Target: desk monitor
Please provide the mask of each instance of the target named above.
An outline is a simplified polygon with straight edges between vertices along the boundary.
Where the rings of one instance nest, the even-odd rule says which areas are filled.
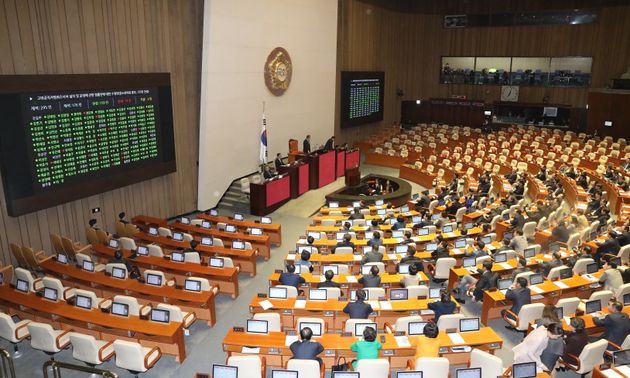
[[[310,231],[312,232],[308,232],[308,236],[314,237],[312,238],[319,241],[321,237],[321,233],[316,231]]]
[[[66,255],[62,253],[58,253],[56,256],[56,261],[59,263],[63,264],[67,264],[68,260]]]
[[[147,273],[146,278],[146,283],[150,285],[157,286],[162,286],[162,276],[155,274],[151,273]]]
[[[630,305],[630,293],[626,294],[624,294],[623,298],[623,302],[624,306]]]
[[[510,214],[508,213],[504,213],[502,217],[504,221],[508,221],[510,218]]]
[[[339,266],[337,265],[325,265],[322,267],[322,271],[324,274],[329,270],[333,272],[334,275],[338,275],[339,273]]]
[[[408,205],[405,205],[400,208],[400,212],[403,213],[409,212],[409,210],[410,210]]]
[[[395,238],[402,238],[404,235],[403,231],[397,230],[396,231],[392,231],[392,237]]]
[[[531,258],[535,256],[536,254],[536,248],[534,247],[524,248],[523,254],[525,258]]]
[[[350,300],[352,301],[356,301],[356,290],[351,290],[350,293]],[[366,300],[368,299],[367,297],[369,296],[369,292],[366,291]]]
[[[456,378],[481,378],[482,369],[480,368],[461,368],[456,370]]]
[[[210,211],[210,215],[213,216],[218,216],[218,210],[216,209],[211,209]]]
[[[503,239],[512,239],[513,237],[513,232],[505,232],[503,235]]]
[[[480,325],[479,318],[467,318],[463,319],[460,319],[459,324],[459,331],[462,332],[470,332],[479,331],[480,327]]]
[[[158,309],[155,308],[151,310],[151,318],[150,316],[151,321],[153,321],[163,323],[169,323],[170,319],[170,313],[168,310]]]
[[[212,377],[215,378],[238,378],[238,367],[234,366],[223,365],[217,364],[213,364],[212,371]]]
[[[423,372],[421,371],[401,371],[397,372],[396,378],[423,378]]]
[[[57,301],[58,299],[58,294],[57,290],[53,288],[45,287],[44,290],[44,298],[53,301]]]
[[[399,264],[398,269],[399,267],[398,272],[401,274],[409,274],[409,268],[410,264]]]
[[[621,350],[614,352],[613,353],[613,364],[615,367],[629,365],[630,363],[630,349],[623,349],[625,350]]]
[[[209,260],[209,266],[217,268],[223,268],[224,266],[224,259],[220,258],[211,257]]]
[[[190,224],[190,218],[186,217],[182,217],[181,216],[180,221],[182,224],[186,224],[186,225]]]
[[[365,239],[368,240],[373,238],[373,231],[366,231],[365,234]]]
[[[429,298],[432,299],[436,299],[441,297],[441,289],[439,288],[430,288],[429,291]]]
[[[463,267],[467,268],[468,267],[474,267],[476,264],[476,258],[474,257],[467,257],[463,259]]]
[[[397,219],[395,218],[390,218],[389,220],[388,218],[388,223],[391,225],[395,225],[393,224],[397,223]]]
[[[239,250],[244,250],[246,245],[245,246],[245,242],[238,240],[234,240],[232,243],[232,249]]]
[[[298,332],[300,332],[303,328],[307,327],[311,329],[313,337],[314,336],[318,336],[316,337],[322,336],[323,333],[322,324],[317,322],[300,322],[298,325]]]
[[[339,202],[331,202],[333,201],[329,202],[328,207],[332,209],[332,208],[337,209],[335,208],[339,208]]]
[[[412,217],[412,223],[418,223],[422,221],[422,216],[417,215]]]
[[[148,232],[150,235],[154,236],[158,236],[158,229],[155,227],[149,227]]]
[[[559,318],[557,319],[562,319],[563,317],[563,307],[556,307],[554,310],[556,315]]]
[[[178,262],[184,262],[184,253],[180,252],[174,251],[171,254],[171,261]]]
[[[136,251],[137,255],[144,256],[148,256],[149,253],[148,248],[147,246],[138,246]]]
[[[77,307],[89,310],[92,308],[92,300],[90,297],[82,295],[77,294],[76,296],[75,303],[76,307]]]
[[[539,273],[537,273],[529,276],[530,285],[537,285],[543,283],[544,281],[543,275]]]
[[[597,229],[594,229],[590,234],[590,235],[589,239],[593,240],[597,239],[598,235],[598,233]]]
[[[396,253],[406,253],[408,249],[408,245],[404,244],[400,245],[396,245],[395,250]]]
[[[379,328],[377,328],[377,323],[371,322],[367,322],[363,323],[356,323],[355,326],[355,336],[361,337],[363,335],[365,328],[370,327],[372,327],[375,331]]]
[[[361,206],[361,202],[359,201],[354,201],[352,205],[353,208],[360,208]]]
[[[250,333],[267,334],[268,332],[268,321],[266,320],[258,320],[248,319],[247,322],[246,328],[246,332]]]
[[[498,282],[498,289],[501,290],[505,290],[509,288],[511,286],[513,282],[511,278],[507,278],[503,279],[499,279]]]
[[[507,254],[505,253],[498,253],[494,255],[494,262],[497,263],[503,263],[507,261]]]
[[[441,215],[441,213],[434,213],[436,214],[432,214],[431,219],[431,220],[435,221],[439,219],[440,219]]]
[[[376,200],[375,202],[375,206],[382,206],[384,204],[384,200]]]
[[[560,279],[567,279],[573,277],[573,272],[571,268],[565,268],[560,271]]]
[[[613,122],[611,121],[604,121],[604,126],[607,127],[611,127],[613,126]]]
[[[111,272],[111,276],[118,279],[126,279],[126,269],[121,268],[117,267],[112,267]]]
[[[184,288],[188,291],[201,292],[201,282],[196,280],[194,280],[186,279]]]
[[[587,274],[591,274],[596,273],[599,269],[598,264],[595,262],[587,264],[586,268],[586,272]]]
[[[369,275],[371,274],[370,272],[373,265],[364,265],[362,266],[361,267],[361,274],[365,276],[365,275]],[[379,270],[379,274],[384,273]]]
[[[335,237],[336,235],[336,240],[343,240],[344,237],[346,233],[345,231],[339,231],[341,232],[336,232]]]
[[[445,233],[449,233],[453,232],[453,226],[451,225],[446,225],[442,228],[442,232]]]
[[[472,222],[465,222],[464,224],[464,228],[465,230],[469,230],[473,228],[474,228],[474,223]]]
[[[441,206],[445,205],[446,203],[445,199],[441,198],[438,198],[438,205]]]
[[[129,313],[129,306],[126,304],[121,303],[117,302],[113,302],[111,308],[111,313],[115,315],[121,316],[128,317]]]
[[[588,314],[596,312],[601,311],[601,301],[598,299],[594,300],[588,301],[585,304],[585,313]]]
[[[213,246],[213,238],[211,237],[202,237],[201,242],[202,245],[207,246]]]
[[[244,216],[242,214],[238,213],[234,213],[233,216],[234,220],[241,221],[245,220],[244,219]]]
[[[17,279],[16,284],[16,289],[24,293],[28,293],[29,291],[29,285],[27,281],[19,279]]]
[[[318,300],[322,301],[323,300],[327,300],[327,290],[323,289],[316,289],[313,288],[309,289],[309,300]]]
[[[455,240],[455,248],[465,248],[467,243],[465,238],[460,238]]]
[[[116,239],[110,239],[108,245],[111,248],[118,249],[119,247],[119,241]]]
[[[426,250],[427,252],[431,252],[436,250],[438,246],[438,244],[434,242],[431,242],[426,244]]]
[[[298,378],[298,371],[282,370],[272,370],[271,378]]]
[[[554,243],[549,246],[549,252],[551,253],[559,251],[561,249],[561,245],[557,243]]]
[[[386,215],[387,211],[386,209],[378,209],[377,211],[377,215]]]
[[[211,222],[206,220],[202,220],[201,225],[202,228],[209,229],[211,228]]]
[[[92,261],[88,260],[83,260],[82,266],[83,270],[90,272],[94,272],[94,264]]]
[[[236,227],[235,225],[228,224],[225,228],[225,232],[234,233],[236,232]]]
[[[332,377],[330,378],[360,378],[360,373],[358,372],[332,372]]]
[[[492,243],[492,238],[489,236],[484,236],[479,239],[486,245],[488,245]]]
[[[287,288],[279,287],[270,287],[268,293],[269,298],[280,299],[287,299],[288,295]]]
[[[173,232],[172,235],[172,239],[176,241],[182,241],[184,240],[184,236],[183,233],[179,232]]]
[[[395,300],[407,300],[408,298],[408,290],[404,288],[400,288],[398,289],[390,289],[390,300],[394,301]]]
[[[316,253],[317,253],[317,248],[312,246],[301,246],[299,247],[298,248],[298,255],[300,255],[305,251],[311,253],[311,254]]]
[[[429,235],[430,231],[428,228],[424,227],[418,230],[418,235],[420,236],[424,236]]]
[[[423,335],[425,326],[429,322],[419,321],[408,322],[408,333],[407,331],[408,336]]]
[[[250,230],[250,234],[255,236],[259,236],[263,235],[263,230],[260,228],[251,228]]]
[[[528,362],[524,363],[513,364],[512,369],[512,378],[533,378],[537,377],[537,369],[536,362]]]

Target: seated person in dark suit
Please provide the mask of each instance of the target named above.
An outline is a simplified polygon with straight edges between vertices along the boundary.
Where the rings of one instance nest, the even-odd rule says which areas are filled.
[[[276,170],[279,171],[279,170],[283,165],[282,158],[280,153],[277,153],[276,158],[274,161],[274,165]]]
[[[630,320],[627,314],[623,312],[623,304],[612,298],[608,305],[609,314],[601,317],[594,316],[593,320],[596,326],[604,327],[604,332],[601,338],[606,340],[619,346],[621,346],[626,337],[630,332]],[[609,343],[608,350],[616,350],[616,348]]]
[[[543,273],[544,277],[547,277],[552,269],[556,267],[558,267],[564,265],[564,264],[561,258],[561,254],[558,252],[554,252],[552,255],[552,260],[548,262],[544,262],[540,264],[543,270]]]
[[[382,262],[383,258],[383,253],[382,253],[378,251],[378,247],[373,247],[372,251],[365,253],[361,261],[361,265],[362,264],[377,262]]]
[[[396,219],[396,224],[395,222],[392,226],[392,230],[396,230],[407,227],[406,226],[405,219],[402,215],[399,215]]]
[[[519,277],[516,283],[511,285],[511,287],[506,291],[505,295],[506,299],[510,300],[512,304],[510,311],[518,316],[519,312],[523,305],[530,304],[531,302],[531,296],[530,289],[526,287],[529,285],[527,279],[523,277]],[[508,316],[514,320],[513,316],[508,314]],[[505,310],[503,310],[501,315],[505,314]]]
[[[342,241],[338,242],[334,248],[333,249],[331,253],[335,253],[336,248],[341,247],[351,247],[353,251],[355,250],[355,246],[354,243],[351,242],[352,238],[350,234],[345,234]]]
[[[485,244],[482,240],[478,240],[475,242],[475,246],[474,250],[465,253],[465,256],[470,257],[478,257],[487,256],[488,254],[486,250],[485,249]]]
[[[290,346],[291,351],[294,359],[317,360],[321,366],[322,361],[321,358],[317,356],[324,351],[324,347],[320,343],[316,341],[311,341],[312,334],[312,330],[308,327],[304,327],[300,332],[300,338],[301,340],[293,342]]]
[[[585,329],[585,323],[583,319],[578,317],[572,317],[569,324],[570,332],[566,333],[564,354],[563,355],[563,360],[573,365],[578,365],[578,361],[573,356],[579,356],[589,341]]]
[[[335,148],[334,142],[335,138],[333,135],[331,138],[329,138],[325,144],[324,149],[327,150],[331,150]]]
[[[397,266],[396,270],[399,271],[398,267],[398,265],[402,264],[411,264],[415,265],[418,270],[418,272],[424,271],[423,267],[423,263],[421,259],[415,256],[416,250],[414,245],[409,245],[407,249],[407,255],[400,260],[400,262]]]
[[[303,273],[302,266],[304,266],[308,268],[309,272],[313,272],[314,269],[311,262],[309,261],[311,256],[311,253],[307,251],[302,251],[300,255],[300,259],[295,261],[294,264],[296,266],[301,266],[300,273]]]
[[[369,231],[373,231],[380,230],[380,226],[378,220],[376,219],[372,219],[370,222]]]
[[[526,259],[522,257],[518,257],[517,260],[517,266],[512,272],[511,278],[513,282],[514,280],[518,274],[526,272],[530,269],[527,268],[527,261]]]
[[[359,289],[356,292],[356,302],[350,302],[344,307],[343,312],[349,315],[350,319],[368,319],[368,317],[373,311],[371,305],[365,302],[366,294],[365,290]]]
[[[409,231],[405,231],[403,236],[403,240],[399,243],[402,244],[411,244],[415,245],[415,242],[411,239],[412,237],[412,233]]]
[[[570,233],[564,221],[560,221],[557,227],[556,227],[552,230],[551,237],[549,243],[557,242],[566,243],[570,237]]]
[[[349,217],[350,220],[363,219],[365,219],[364,213],[363,215],[359,210],[360,209],[354,209]]]
[[[279,281],[282,285],[291,286],[298,288],[300,284],[305,283],[305,279],[298,274],[295,273],[295,265],[289,264],[286,268],[287,272],[283,272],[279,277]]]
[[[443,257],[450,257],[449,252],[448,246],[448,242],[446,240],[442,240],[438,248],[431,253],[432,257],[436,260]]]
[[[372,247],[378,250],[378,247],[383,245],[383,242],[381,238],[381,234],[379,231],[375,231],[373,232],[373,236],[367,243],[367,245]]]
[[[494,254],[502,252],[502,251],[511,250],[511,249],[509,246],[511,239],[507,238],[505,238],[502,240],[502,244],[494,253]]]
[[[364,288],[379,287],[380,287],[381,283],[381,279],[379,275],[380,270],[379,270],[378,266],[374,265],[375,266],[372,266],[370,270],[370,274],[362,276],[358,281],[358,283],[362,284]]]
[[[449,293],[445,290],[441,290],[440,295],[440,300],[436,302],[430,302],[428,305],[428,309],[434,311],[434,321],[437,322],[440,316],[443,315],[453,314],[456,308],[456,303],[452,301]]]
[[[324,275],[326,281],[318,283],[317,287],[320,288],[332,287],[333,288],[339,288],[342,286],[338,283],[332,281],[334,277],[334,272],[331,270],[327,270]],[[343,291],[342,294],[343,296]]]
[[[423,191],[418,199],[416,206],[427,208],[429,207],[431,201],[429,197],[429,191],[425,190],[426,191]]]
[[[617,255],[621,247],[617,239],[613,237],[609,237],[608,239],[602,242],[598,241],[594,242],[599,246],[594,256],[595,260],[599,262],[601,258],[607,254]]]
[[[114,256],[109,262],[109,263],[113,263],[124,264],[128,272],[128,273],[132,271],[132,267],[127,260],[123,258],[123,254],[121,250],[116,250],[114,254]]]
[[[270,179],[276,176],[276,174],[270,170],[270,169],[266,164],[263,168],[263,175],[264,179]]]
[[[493,263],[489,261],[483,262],[483,272],[477,282],[473,291],[473,302],[477,301],[481,301],[483,298],[483,291],[496,287],[498,278],[498,274],[493,273],[492,270]]]
[[[522,230],[526,222],[525,218],[523,214],[523,211],[519,209],[519,210],[516,211],[516,214],[514,218],[511,222],[511,226],[516,229]]]

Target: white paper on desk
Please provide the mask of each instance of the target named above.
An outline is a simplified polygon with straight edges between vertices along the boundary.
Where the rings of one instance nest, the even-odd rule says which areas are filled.
[[[570,323],[570,317],[568,316],[563,316],[564,323],[565,322],[568,326]]]
[[[361,255],[353,255],[354,262],[355,261],[361,261],[362,257]]]
[[[612,369],[603,369],[605,370],[600,370],[601,374],[606,377],[611,378],[625,378],[627,377],[618,373]]]
[[[464,344],[465,342],[462,336],[458,333],[449,333],[448,335],[451,340],[454,344]]]
[[[307,240],[305,239],[299,239],[297,242],[297,244],[306,244],[307,242]]]
[[[451,250],[453,251],[453,253],[457,255],[464,253],[461,249],[455,248]]]
[[[398,243],[402,243],[404,240],[404,238],[394,238],[396,239]]]
[[[306,304],[306,300],[296,300],[294,304],[294,308],[297,309],[304,309]]]
[[[260,302],[259,303],[260,307],[261,306],[263,310],[267,310],[273,307],[273,303],[268,300],[264,300]]]
[[[319,277],[319,281],[322,282],[326,281],[325,280],[325,276],[324,275],[320,275]]]
[[[286,259],[289,260],[295,260],[296,258],[296,254],[287,254],[287,255]]]
[[[298,341],[298,336],[296,335],[287,335],[285,339],[285,346],[290,346],[293,342]]]
[[[258,347],[253,347],[255,348],[243,346],[241,352],[241,353],[246,354],[259,354],[260,352],[260,348]]]
[[[533,286],[529,286],[530,290],[536,293],[540,293],[544,292],[544,290],[535,285]]]
[[[563,282],[561,281],[556,281],[554,282],[553,282],[556,286],[562,289],[566,289],[570,287],[569,286]]]
[[[498,248],[496,247],[491,244],[488,245],[485,245],[487,246],[485,247],[491,251],[492,251],[496,249]]]
[[[395,336],[395,340],[399,348],[400,347],[410,347],[411,345],[407,336]]]
[[[370,304],[373,310],[376,310],[380,309],[379,302],[376,300],[369,300],[371,301],[366,301],[366,303]]]
[[[562,251],[560,252],[561,258],[565,259],[564,258],[568,257],[568,253]]]
[[[389,254],[387,255],[390,260],[397,260],[398,258],[396,254]]]
[[[346,281],[349,283],[356,283],[358,282],[356,277],[352,275],[347,275],[346,277]]]
[[[630,366],[626,365],[622,366],[618,366],[620,367],[615,366],[615,369],[619,371],[621,373],[626,377],[630,377]]]
[[[512,269],[513,267],[509,264],[504,262],[499,264],[502,268],[507,269]]]
[[[392,306],[391,302],[387,301],[381,301],[380,300],[379,305],[382,311],[383,310],[392,310]]]
[[[552,255],[550,254],[545,254],[543,255],[545,259],[551,259],[552,257]]]

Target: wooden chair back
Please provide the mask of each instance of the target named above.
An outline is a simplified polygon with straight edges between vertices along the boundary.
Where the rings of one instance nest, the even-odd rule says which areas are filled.
[[[27,269],[29,269],[29,265],[25,258],[24,257],[20,246],[14,243],[10,243],[10,248],[13,255],[16,261],[18,266]]]

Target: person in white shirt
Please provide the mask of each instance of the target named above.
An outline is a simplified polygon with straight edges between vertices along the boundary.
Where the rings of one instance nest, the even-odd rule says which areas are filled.
[[[547,367],[541,360],[541,355],[547,346],[550,339],[554,340],[563,337],[563,329],[561,324],[557,323],[550,323],[547,327],[543,326],[538,327],[527,335],[521,343],[512,348],[514,355],[514,363],[520,363],[535,362],[537,366],[537,371],[542,372],[544,371],[549,372],[553,370],[555,366]]]

